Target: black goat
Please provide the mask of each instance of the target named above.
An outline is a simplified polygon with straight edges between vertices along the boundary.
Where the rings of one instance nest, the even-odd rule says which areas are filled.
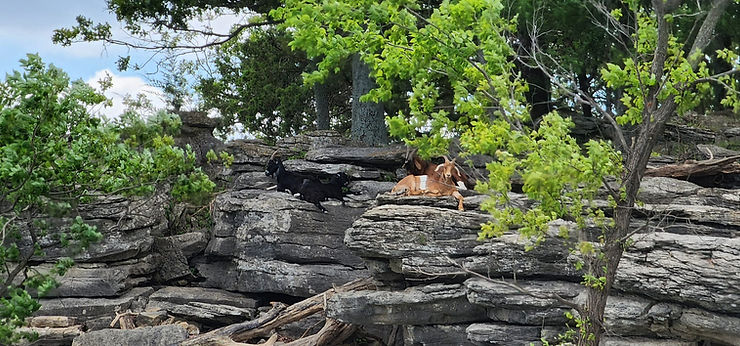
[[[313,181],[308,179],[304,179],[300,188],[299,191],[301,199],[314,204],[323,212],[328,212],[328,210],[319,203],[330,198],[340,200],[343,206],[345,204],[343,187],[349,182],[349,177],[344,173],[341,172],[333,175],[328,183],[322,183],[319,181]]]
[[[274,175],[277,181],[277,186],[276,190],[282,192],[289,190],[291,194],[299,193],[301,186],[306,179],[310,181],[316,180],[317,179],[296,173],[287,171],[284,166],[280,158],[271,158],[268,162],[265,173],[266,176],[272,176]]]

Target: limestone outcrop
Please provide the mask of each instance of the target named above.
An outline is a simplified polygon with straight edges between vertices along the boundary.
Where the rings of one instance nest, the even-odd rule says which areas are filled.
[[[465,211],[457,211],[455,198],[403,197],[386,194],[404,173],[401,168],[407,153],[405,147],[371,148],[342,147],[343,139],[329,133],[317,132],[271,146],[259,141],[233,141],[221,147],[236,157],[232,167],[212,167],[224,188],[207,208],[209,217],[186,230],[174,226],[175,203],[163,195],[137,200],[112,197],[87,206],[83,217],[97,225],[106,238],[75,257],[79,263],[60,279],[60,286],[43,299],[39,316],[72,316],[76,324],[61,344],[68,345],[76,334],[75,344],[84,345],[114,338],[135,342],[144,336],[170,343],[232,323],[259,320],[272,309],[270,302],[292,303],[368,275],[376,280],[371,289],[336,293],[321,304],[328,317],[360,327],[368,344],[443,345],[524,344],[553,341],[566,330],[568,305],[547,296],[553,292],[572,302],[584,301],[581,272],[576,269],[570,243],[554,237],[530,251],[524,251],[527,242],[514,233],[481,243],[476,237],[481,225],[492,217],[479,209],[486,196],[465,191]],[[705,188],[685,181],[659,177],[644,179],[634,220],[634,242],[621,261],[614,292],[606,310],[607,345],[698,345],[704,342],[720,345],[740,345],[740,189]],[[342,171],[351,176],[346,203],[324,201],[328,214],[290,194],[269,189],[276,181],[264,174],[264,165],[272,154],[283,156],[287,169],[323,177]],[[298,339],[306,328],[320,329],[323,317],[285,325],[278,333]],[[52,259],[70,254],[49,236],[43,248]],[[587,239],[595,229],[577,230],[570,222],[558,221],[551,226],[555,234],[562,226]],[[520,194],[510,194],[512,204],[527,209],[532,203]],[[534,298],[501,281],[502,277],[539,296]],[[486,157],[477,157],[471,171],[479,172]],[[51,263],[38,260],[33,269],[48,270]],[[147,326],[138,332],[108,329]],[[594,201],[598,205],[609,211],[605,201]],[[488,281],[470,272],[494,279]]]

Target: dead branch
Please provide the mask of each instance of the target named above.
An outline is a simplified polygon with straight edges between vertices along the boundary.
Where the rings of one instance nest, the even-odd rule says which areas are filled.
[[[267,336],[271,331],[280,326],[297,321],[321,311],[325,309],[325,301],[336,293],[373,288],[375,284],[371,277],[355,280],[311,297],[288,307],[280,303],[274,305],[272,310],[260,318],[223,327],[209,332],[183,342],[181,345],[201,346],[206,345],[239,345],[233,341],[240,342],[247,341],[254,338]],[[343,335],[347,332],[349,327],[336,321],[331,323],[329,321],[319,333],[299,340],[311,338],[317,335]],[[318,336],[316,340],[334,340]]]
[[[686,179],[690,177],[701,177],[725,174],[736,174],[740,173],[740,155],[726,157],[726,158],[697,161],[690,160],[680,164],[672,164],[663,166],[656,168],[647,169],[644,176],[659,177],[669,177],[673,178]]]

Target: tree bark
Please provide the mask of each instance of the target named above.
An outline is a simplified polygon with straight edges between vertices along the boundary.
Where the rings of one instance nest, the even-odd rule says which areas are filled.
[[[383,105],[379,103],[371,102],[362,102],[359,98],[377,86],[370,75],[370,69],[368,65],[363,62],[359,54],[355,54],[352,58],[352,77],[353,81],[352,100],[352,113],[351,138],[358,143],[371,146],[376,146],[383,145],[388,143],[388,131],[385,124],[385,117]]]
[[[317,130],[329,130],[330,126],[329,104],[327,91],[327,87],[326,82],[322,82],[314,84],[313,88],[316,116],[316,126]],[[312,60],[311,64],[313,69],[317,68],[316,67],[316,62]]]
[[[585,72],[578,74],[577,78],[578,80],[578,86],[581,91],[587,95],[591,96],[590,89],[590,84],[591,80]],[[592,106],[586,103],[582,103],[582,109],[584,117],[592,117]]]
[[[639,126],[638,133],[624,157],[624,171],[622,175],[622,186],[624,193],[622,198],[617,198],[617,205],[614,212],[614,228],[605,233],[603,252],[604,257],[594,256],[588,260],[588,273],[597,277],[604,276],[606,280],[603,289],[588,288],[587,293],[587,304],[581,317],[588,320],[578,340],[579,345],[598,346],[604,331],[603,317],[607,299],[616,276],[616,271],[624,251],[626,241],[630,231],[631,216],[642,178],[645,174],[648,161],[654,147],[665,128],[667,122],[675,113],[678,106],[673,98],[669,98],[661,104],[657,103],[659,90],[657,83],[644,97],[645,103],[642,122]],[[680,1],[673,0],[667,1],[653,0],[653,5],[658,21],[658,37],[652,63],[651,71],[657,79],[662,78],[667,56],[668,41],[670,35],[665,15],[673,11],[678,5]],[[729,0],[714,0],[711,8],[702,26],[692,47],[692,52],[703,51],[709,43],[711,34]],[[690,60],[693,68],[697,68],[698,60]]]
[[[327,87],[325,83],[316,83],[313,88],[316,113],[316,128],[319,130],[329,130],[330,126],[329,109],[329,105],[327,91]]]

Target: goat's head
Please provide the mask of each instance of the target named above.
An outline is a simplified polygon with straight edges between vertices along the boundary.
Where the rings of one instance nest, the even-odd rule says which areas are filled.
[[[456,159],[450,160],[444,155],[445,163],[438,165],[435,171],[438,175],[446,180],[452,180],[453,172],[458,169],[455,164]]]
[[[343,186],[349,183],[350,179],[348,175],[343,172],[335,173],[332,177],[332,181],[336,182],[339,186]]]
[[[277,151],[274,152],[270,158],[268,162],[266,167],[265,174],[267,176],[271,176],[275,174],[282,165],[282,161],[279,157],[275,157]]]

